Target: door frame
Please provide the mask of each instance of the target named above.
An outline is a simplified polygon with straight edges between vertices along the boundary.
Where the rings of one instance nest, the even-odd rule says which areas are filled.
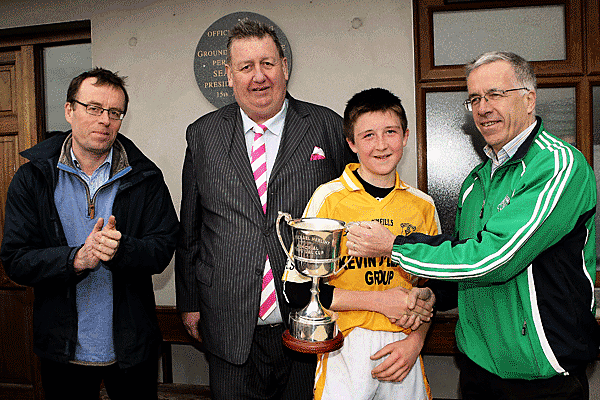
[[[7,184],[0,186],[4,191],[19,166],[27,161],[17,154],[46,138],[46,131],[43,68],[43,49],[50,46],[86,43],[91,43],[91,21],[79,21],[74,22],[4,29],[0,29],[0,65],[9,65],[14,72],[10,85],[15,92],[12,97],[17,100],[10,111],[5,112],[16,117],[16,133],[13,126],[3,135],[16,136],[14,155],[9,161],[3,159],[2,163],[9,163],[0,177]],[[15,284],[4,274],[4,270],[0,265],[0,289],[6,301],[0,304],[0,313],[7,318],[16,318],[11,321],[3,321],[4,330],[0,328],[0,341],[25,340],[15,347],[21,354],[14,356],[23,361],[26,372],[7,372],[7,376],[11,376],[11,382],[1,382],[0,399],[21,399],[44,400],[44,394],[42,389],[39,358],[33,354],[33,329],[32,322],[34,289]],[[0,213],[0,225],[4,222],[3,209]],[[4,229],[1,225],[0,232]]]

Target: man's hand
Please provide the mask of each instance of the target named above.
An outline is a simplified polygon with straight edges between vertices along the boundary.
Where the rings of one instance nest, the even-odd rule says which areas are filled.
[[[416,361],[420,352],[422,345],[418,343],[417,337],[409,335],[406,339],[394,342],[389,344],[370,357],[374,361],[382,358],[387,355],[388,357],[380,364],[371,371],[373,378],[380,381],[401,382],[409,373]]]
[[[389,318],[398,320],[407,315],[416,317],[423,321],[429,321],[432,316],[432,309],[427,302],[419,297],[420,290],[425,290],[418,288],[414,288],[410,291],[402,287],[396,287],[379,292],[375,292],[378,296],[378,300],[376,304],[376,311],[384,315]]]
[[[429,322],[432,315],[433,307],[436,300],[433,291],[429,288],[425,288],[413,287],[408,294],[407,303],[407,309],[409,312],[399,318],[390,318],[390,322],[400,327],[407,329],[416,330],[424,322]]]
[[[183,323],[188,333],[194,338],[200,342],[200,336],[198,326],[200,318],[200,312],[182,312],[181,315]]]
[[[94,249],[95,235],[100,233],[101,229],[103,225],[103,220],[101,217],[96,223],[92,231],[86,239],[84,244],[77,252],[74,259],[74,269],[76,273],[80,273],[87,269],[93,269],[98,265],[99,259],[94,253]]]
[[[413,287],[409,293],[408,298],[408,309],[411,310],[415,309],[417,307],[421,307],[426,309],[430,312],[432,312],[436,301],[435,295],[431,289],[427,287],[422,288],[418,287]]]
[[[96,231],[94,234],[93,247],[93,254],[99,259],[105,262],[111,260],[115,255],[118,249],[122,235],[116,228],[116,218],[112,214],[109,218],[107,223],[100,232]],[[94,230],[99,223],[103,223],[103,219],[99,218]]]
[[[385,256],[390,257],[392,252],[393,244],[396,236],[385,227],[376,221],[364,221],[357,225],[353,225],[348,228],[347,237],[347,245],[349,256],[366,257],[381,257]]]

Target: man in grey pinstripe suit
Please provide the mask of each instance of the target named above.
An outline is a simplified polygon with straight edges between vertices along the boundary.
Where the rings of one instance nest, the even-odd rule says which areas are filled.
[[[299,217],[317,186],[339,176],[347,163],[356,160],[342,136],[342,119],[330,109],[297,100],[287,94],[287,61],[274,31],[262,24],[244,20],[231,31],[228,46],[227,72],[229,85],[233,87],[236,103],[225,106],[200,118],[189,126],[186,133],[187,147],[183,171],[183,192],[181,208],[182,236],[176,255],[177,305],[190,335],[202,340],[207,352],[211,390],[214,399],[311,399],[316,358],[292,352],[284,347],[281,339],[290,309],[282,297],[282,276],[286,258],[275,233],[275,222],[279,209]],[[265,136],[267,161],[267,208],[263,211],[249,158],[253,137],[253,128],[258,124],[266,126]],[[267,254],[274,274],[277,299],[275,311],[263,319],[258,316],[263,274]],[[289,244],[292,239],[288,236],[283,239]]]

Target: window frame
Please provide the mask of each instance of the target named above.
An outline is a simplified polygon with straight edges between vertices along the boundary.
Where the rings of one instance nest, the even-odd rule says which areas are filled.
[[[537,78],[539,88],[569,86],[576,88],[576,143],[590,164],[593,165],[593,119],[591,106],[592,96],[592,85],[600,78],[593,75],[600,75],[600,45],[593,46],[594,43],[600,44],[600,0],[595,0],[592,5],[582,0],[531,0],[526,6],[565,5],[566,60],[538,61],[532,62]],[[421,111],[416,114],[417,136],[417,180],[419,189],[427,192],[427,136],[425,116],[426,104],[426,93],[440,91],[466,91],[466,83],[463,65],[451,65],[435,66],[433,55],[433,14],[439,12],[516,8],[524,6],[522,1],[465,1],[458,3],[449,3],[444,0],[413,0],[414,33],[415,41],[415,77],[416,109]]]

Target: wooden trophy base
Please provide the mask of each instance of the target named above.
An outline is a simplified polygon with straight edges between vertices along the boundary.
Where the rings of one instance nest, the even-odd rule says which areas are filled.
[[[294,351],[303,353],[316,354],[325,353],[337,350],[343,346],[344,337],[340,331],[335,338],[328,340],[315,342],[294,338],[287,329],[282,335],[285,346]]]

